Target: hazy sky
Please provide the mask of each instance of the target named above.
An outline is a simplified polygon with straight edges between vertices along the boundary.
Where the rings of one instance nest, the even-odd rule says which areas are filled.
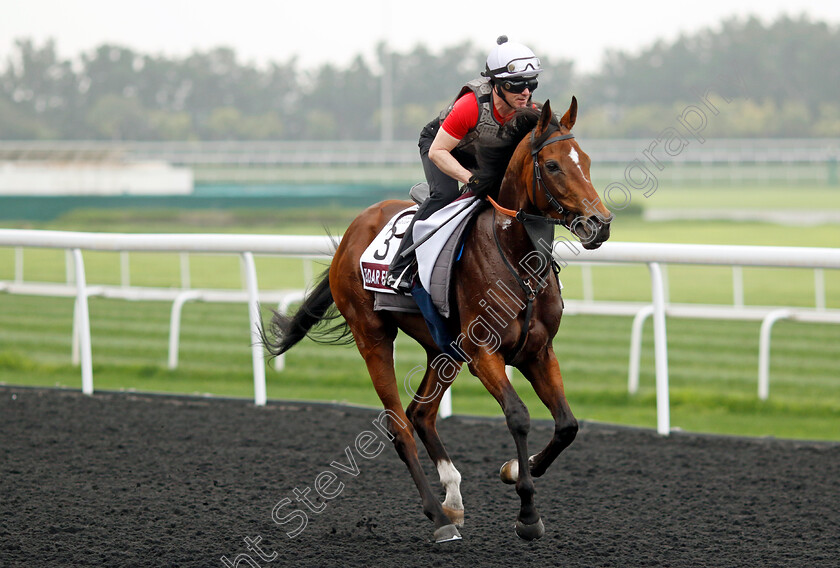
[[[605,49],[637,50],[659,38],[674,39],[680,34],[716,24],[725,17],[753,14],[767,22],[784,13],[795,16],[804,12],[814,18],[840,25],[840,0],[706,0],[694,2],[635,0],[620,2],[541,0],[483,0],[479,2],[448,0],[391,1],[379,0],[294,2],[261,0],[149,0],[126,2],[115,0],[2,0],[3,16],[0,20],[0,61],[5,62],[16,38],[32,38],[39,44],[52,36],[62,57],[73,57],[107,41],[145,53],[183,56],[195,50],[225,45],[234,48],[244,62],[286,61],[295,55],[302,70],[328,61],[345,66],[356,53],[370,57],[377,42],[384,39],[400,52],[423,42],[434,52],[468,38],[490,50],[497,36],[504,33],[514,40],[527,44],[539,54],[572,59],[580,71],[596,70]]]

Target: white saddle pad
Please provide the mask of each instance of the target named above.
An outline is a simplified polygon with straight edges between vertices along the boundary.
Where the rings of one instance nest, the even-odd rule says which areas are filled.
[[[416,249],[418,264],[418,273],[423,286],[433,297],[432,275],[442,250],[453,234],[463,224],[480,201],[475,196],[466,196],[460,198],[433,214],[426,220],[416,222],[413,229],[414,243],[419,242],[429,233],[445,223],[441,228]]]
[[[426,220],[416,222],[413,230],[414,242],[418,243],[428,234],[441,225],[440,229],[415,249],[421,283],[425,289],[431,293],[432,289],[431,283],[433,271],[443,248],[452,235],[468,217],[470,213],[478,204],[479,200],[471,196],[460,198],[432,215]],[[379,292],[396,294],[395,291],[386,285],[388,269],[395,255],[404,234],[418,206],[412,206],[396,214],[383,228],[366,249],[360,259],[360,266],[363,277],[365,289]]]

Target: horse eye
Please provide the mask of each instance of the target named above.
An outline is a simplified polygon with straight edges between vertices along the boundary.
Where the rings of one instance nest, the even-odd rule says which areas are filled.
[[[553,160],[548,160],[545,164],[546,170],[551,173],[563,173],[560,167],[559,163]]]

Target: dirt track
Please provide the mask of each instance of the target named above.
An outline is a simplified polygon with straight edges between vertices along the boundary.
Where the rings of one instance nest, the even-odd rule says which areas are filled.
[[[648,431],[584,424],[578,438],[537,485],[537,503],[547,527],[544,539],[530,543],[518,540],[513,531],[518,499],[513,489],[497,480],[498,466],[513,455],[511,439],[502,421],[451,418],[440,425],[441,434],[462,474],[466,516],[463,541],[441,545],[429,543],[433,525],[421,514],[418,494],[391,445],[371,460],[361,457],[353,445],[358,434],[372,428],[375,412],[337,407],[271,403],[264,409],[239,401],[109,394],[87,397],[75,392],[0,387],[0,566],[224,566],[220,557],[239,558],[240,568],[251,566],[561,566],[565,567],[698,566],[837,566],[840,562],[840,445],[679,435],[664,439]],[[295,502],[294,488],[304,492],[322,471],[338,472],[328,491],[343,490],[330,502],[308,494],[321,513],[308,512],[308,524],[295,539],[285,535],[300,525],[298,516],[286,517],[304,504]],[[532,425],[532,449],[548,440],[550,426],[543,422]],[[359,474],[340,471],[329,465],[333,460],[354,470],[344,449],[349,446]],[[261,537],[256,550],[248,551],[244,537]],[[286,525],[274,523],[271,511],[285,500],[275,516]]]

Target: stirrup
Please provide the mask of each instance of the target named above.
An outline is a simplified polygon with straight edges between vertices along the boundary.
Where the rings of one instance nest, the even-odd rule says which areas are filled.
[[[400,293],[409,294],[411,290],[416,273],[413,269],[416,265],[416,260],[412,260],[409,264],[398,273],[394,270],[389,271],[386,281],[386,285]]]
[[[386,281],[386,286],[391,288],[400,293],[409,294],[412,286],[411,282],[414,278],[402,278],[393,274],[389,274]],[[402,275],[406,275],[404,271]]]

